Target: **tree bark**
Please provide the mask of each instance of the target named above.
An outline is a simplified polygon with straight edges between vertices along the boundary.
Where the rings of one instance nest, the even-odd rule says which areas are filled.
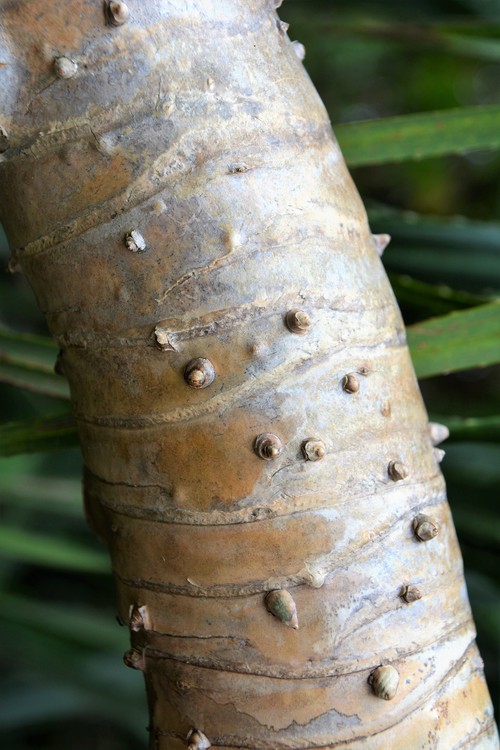
[[[236,748],[490,749],[499,747],[463,578],[461,559],[427,419],[405,343],[404,328],[362,206],[332,134],[325,111],[270,0],[132,0],[128,2],[0,1],[2,106],[1,216],[13,250],[12,267],[26,273],[62,352],[60,362],[70,383],[85,464],[85,502],[90,525],[111,551],[121,618],[130,624],[132,645],[125,662],[144,671],[150,706],[150,747],[157,750]]]

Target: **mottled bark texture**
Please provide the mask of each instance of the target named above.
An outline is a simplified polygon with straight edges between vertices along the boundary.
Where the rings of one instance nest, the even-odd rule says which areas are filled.
[[[3,0],[1,4],[1,214],[13,251],[13,266],[27,275],[63,354],[60,360],[70,383],[85,463],[85,497],[90,525],[110,548],[122,619],[130,624],[132,645],[125,662],[144,671],[151,713],[151,749],[220,748],[329,748],[395,750],[498,747],[462,573],[462,563],[425,412],[405,344],[403,325],[377,251],[386,239],[373,240],[365,213],[333,137],[327,115],[270,0],[134,0],[102,4],[101,0]]]

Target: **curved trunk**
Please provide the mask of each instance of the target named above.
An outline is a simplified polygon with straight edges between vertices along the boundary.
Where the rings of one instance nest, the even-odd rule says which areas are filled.
[[[393,749],[498,748],[462,573],[462,564],[425,413],[405,343],[403,325],[359,199],[331,133],[327,116],[300,62],[301,47],[290,42],[270,0],[171,0],[116,2],[53,2],[1,2],[3,103],[2,218],[14,251],[14,264],[26,273],[62,351],[60,362],[70,382],[85,463],[85,496],[90,525],[109,547],[118,588],[121,617],[131,625],[132,648],[125,662],[144,671],[150,704],[152,748],[306,748]]]

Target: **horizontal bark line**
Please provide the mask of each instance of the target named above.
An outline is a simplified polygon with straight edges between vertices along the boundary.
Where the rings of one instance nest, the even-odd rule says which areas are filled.
[[[325,573],[325,578],[349,561],[354,561],[369,548],[379,543],[391,533],[396,525],[408,524],[408,512],[405,508],[404,514],[397,519],[389,519],[384,530],[360,545],[356,550],[350,547],[341,554],[334,554],[330,556],[334,558],[333,563],[325,561],[325,556],[321,556],[320,561],[309,561],[305,563],[304,572],[285,576],[275,576],[271,579],[243,584],[218,584],[208,587],[190,581],[188,585],[170,584],[156,581],[137,579],[128,579],[120,575],[119,570],[113,569],[114,576],[124,585],[133,588],[187,596],[217,598],[224,598],[243,597],[259,593],[263,593],[273,589],[287,589],[306,584],[315,587],[311,580],[311,568],[318,566]],[[415,506],[412,511],[416,514],[425,509],[447,506],[446,499],[441,496],[434,505],[428,498]],[[414,544],[422,544],[416,540]]]
[[[83,235],[111,222],[118,216],[126,217],[130,213],[159,197],[176,181],[195,171],[192,165],[188,162],[184,171],[176,171],[167,175],[161,183],[157,180],[137,193],[133,202],[130,198],[136,188],[134,181],[127,189],[127,195],[121,193],[106,200],[98,206],[86,210],[85,214],[71,219],[56,231],[37,238],[19,247],[12,248],[12,257],[21,262],[26,257],[47,262],[47,254],[66,251],[68,242],[77,239],[81,239]],[[254,166],[246,172],[236,174],[229,172],[229,167],[232,162],[251,161],[250,151],[241,149],[225,154],[223,160],[219,157],[216,162],[220,166],[219,177],[227,176],[229,180],[245,179],[245,175],[260,169],[265,172],[269,167],[265,162]],[[325,144],[329,143],[331,138],[331,129],[329,124],[320,127],[310,141],[307,148],[322,151]],[[204,142],[202,151],[197,152],[196,171],[201,172],[200,164],[206,165],[214,160],[215,154],[219,155],[220,150],[208,153]],[[283,151],[289,145],[292,156],[296,157],[296,142],[286,137],[288,130],[281,132],[283,138],[279,149]],[[138,179],[142,178],[147,173],[143,170]],[[262,163],[261,152],[259,158]],[[256,148],[254,153],[259,153]]]
[[[277,518],[286,518],[297,515],[304,515],[308,513],[330,509],[333,504],[317,503],[291,511],[274,511],[270,505],[264,506],[254,505],[239,511],[228,512],[216,511],[198,512],[175,508],[159,511],[154,511],[150,508],[144,508],[139,506],[123,505],[120,500],[116,501],[103,498],[95,488],[89,488],[88,492],[89,496],[97,500],[104,508],[127,517],[176,525],[199,526],[222,526],[246,523],[256,523]],[[444,492],[442,474],[438,469],[434,474],[420,478],[418,482],[412,482],[401,485],[394,483],[387,483],[381,492],[390,496],[404,494],[419,489],[430,491],[432,485],[436,485],[435,490]],[[335,503],[335,507],[342,507],[348,503],[368,501],[374,494],[370,493],[363,495],[350,494],[340,503]],[[109,483],[93,474],[90,470],[85,470],[91,478],[113,487],[132,486]],[[290,495],[280,497],[281,499],[290,501]]]
[[[120,57],[131,62],[144,52],[142,48],[145,39],[154,43],[156,66],[150,66],[150,72],[157,73],[160,84],[171,45],[172,21],[177,35],[184,24],[179,18],[169,17],[153,22],[150,11],[147,18],[137,21],[137,8],[133,17],[120,31],[120,39],[126,38],[126,45],[122,43],[119,47]],[[86,127],[88,133],[94,134],[87,121],[60,130],[40,131],[39,127],[34,127],[31,140],[9,148],[3,158],[11,160],[28,156],[25,152],[29,149],[31,156],[37,157],[58,146],[78,140]],[[115,44],[111,43],[104,27],[104,37],[93,33],[91,39],[85,40],[81,51],[73,50],[71,58],[79,65],[78,78],[80,82],[87,69],[89,78],[94,78],[106,62],[115,62],[117,53]],[[156,106],[152,109],[143,105],[144,95],[142,85],[136,100],[127,100],[127,108],[123,110],[124,117],[111,121],[109,108],[94,108],[94,121],[97,126],[105,126],[109,129],[103,133],[114,132],[118,127],[127,130],[145,118],[146,114],[152,115],[157,112],[158,96],[154,100]],[[234,21],[218,20],[206,17],[203,22],[203,34],[209,34],[231,38],[235,34],[249,37],[263,34],[269,18],[267,14],[252,13],[251,25],[242,23],[243,19],[240,8],[237,29]],[[199,102],[200,97],[207,94],[206,79],[199,89],[188,92],[184,90],[179,98],[188,99],[187,93],[193,94],[189,100],[190,106]],[[196,21],[192,15],[189,21],[191,29]],[[92,59],[93,65],[82,65],[87,59]],[[280,22],[274,13],[277,25]],[[159,43],[166,39],[164,46]]]
[[[369,740],[374,738],[378,735],[397,726],[398,721],[390,727],[368,735],[363,735],[353,739],[349,739],[326,745],[291,745],[288,741],[286,745],[276,745],[274,740],[272,745],[260,742],[258,744],[252,743],[252,745],[242,744],[239,738],[229,738],[222,741],[225,743],[220,745],[217,738],[211,743],[211,747],[221,750],[336,750],[350,745],[354,742]],[[475,732],[470,732],[464,741],[444,750],[462,750],[471,747],[476,750],[481,750],[476,742],[485,735],[490,733],[492,739],[496,739],[496,723],[494,718],[489,718],[487,721],[480,724]],[[185,742],[185,737],[179,734],[159,731],[157,735],[178,739]],[[229,741],[233,741],[237,744],[224,744]]]
[[[156,329],[172,339],[163,354],[178,352],[178,346],[184,342],[212,335],[221,335],[241,328],[248,321],[248,335],[252,336],[254,325],[263,323],[273,315],[284,315],[289,309],[309,307],[312,315],[319,316],[319,320],[312,320],[312,327],[301,344],[314,340],[327,314],[344,315],[346,327],[352,332],[355,315],[359,317],[358,330],[368,329],[385,313],[387,319],[379,321],[376,331],[383,325],[397,330],[402,341],[405,336],[404,329],[392,297],[388,297],[384,303],[368,305],[368,300],[380,298],[375,290],[344,289],[323,285],[323,293],[319,295],[313,285],[305,291],[301,289],[300,268],[305,255],[312,253],[318,266],[334,264],[349,243],[345,237],[320,237],[321,249],[316,246],[317,237],[308,235],[297,241],[273,244],[274,238],[265,239],[261,245],[255,237],[252,241],[253,248],[245,254],[241,252],[223,257],[225,262],[216,264],[208,258],[206,266],[196,266],[184,274],[184,279],[178,290],[185,283],[195,287],[196,277],[206,273],[231,275],[233,292],[228,294],[225,308],[220,309],[220,297],[210,298],[209,284],[199,284],[207,297],[206,303],[210,312],[204,313],[198,310],[198,315],[193,321],[191,309],[185,309],[182,318],[169,319],[173,305],[168,306],[162,303],[162,288],[147,289],[149,312],[143,310],[138,316],[128,315],[115,332],[111,321],[100,325],[98,332],[86,325],[86,303],[82,298],[76,306],[73,296],[55,302],[49,295],[42,304],[54,336],[63,349],[101,350],[113,347],[140,344],[159,347]],[[290,272],[289,292],[278,277],[264,295],[259,288],[243,305],[237,290],[238,269],[251,260],[257,273],[258,257],[275,265],[280,264]],[[166,258],[169,248],[156,246],[142,271],[155,279],[169,273]],[[116,258],[126,266],[126,277],[120,282],[124,289],[134,287],[134,275],[138,270],[139,260],[128,250],[129,256]],[[378,259],[368,237],[368,254],[377,274],[381,270]],[[114,252],[121,256],[121,238],[119,230],[111,240],[115,249],[110,250],[110,262]],[[69,315],[73,328],[72,332],[68,332],[68,321],[63,318]],[[183,268],[189,268],[194,261],[184,262]],[[261,357],[257,347],[254,357]],[[117,303],[115,308],[118,312],[122,303]],[[91,295],[93,289],[87,289],[87,295]],[[216,239],[215,247],[223,240]],[[160,269],[155,267],[156,262],[162,265]],[[92,264],[92,260],[81,259]]]
[[[223,334],[247,325],[251,326],[258,321],[276,316],[276,310],[297,302],[295,293],[282,294],[274,298],[268,297],[266,306],[250,304],[223,311],[217,318],[210,314],[210,320],[204,323],[198,319],[186,328],[185,321],[161,318],[154,322],[144,326],[144,334],[137,336],[110,337],[99,333],[86,333],[86,337],[79,339],[73,333],[56,336],[58,344],[67,349],[83,349],[87,352],[91,352],[115,348],[148,346],[155,349],[159,349],[155,335],[156,327],[165,330],[171,338],[173,346],[185,341]],[[301,303],[309,308],[340,314],[347,314],[363,316],[395,308],[392,300],[381,305],[372,306],[364,303],[356,307],[339,305],[336,300],[330,300],[308,294],[306,298],[302,298]],[[52,316],[68,310],[51,311]],[[184,328],[177,328],[182,324]],[[169,355],[167,350],[164,354]]]
[[[326,745],[290,745],[288,741],[286,745],[277,745],[274,739],[272,745],[259,741],[252,740],[252,745],[247,745],[245,740],[238,737],[225,737],[219,741],[219,737],[211,738],[211,747],[216,747],[220,750],[336,750],[340,748],[349,748],[353,742],[368,741],[375,738],[379,735],[396,727],[399,721],[391,726],[370,734],[360,735],[354,739],[344,740]],[[486,734],[490,734],[492,740],[496,741],[497,732],[495,718],[488,718],[488,720],[480,724],[474,732],[470,732],[465,739],[452,747],[445,748],[442,750],[462,750],[470,747],[474,750],[482,750],[476,743]],[[178,733],[158,731],[157,736],[178,739],[185,743],[186,737]],[[392,746],[389,750],[409,750],[406,745],[398,747]],[[227,741],[237,743],[228,745]],[[497,744],[489,746],[492,750]]]
[[[75,416],[78,421],[95,426],[134,430],[182,422],[187,422],[232,406],[243,398],[253,393],[258,392],[278,382],[283,383],[284,376],[297,378],[297,371],[301,371],[309,364],[309,369],[299,374],[305,377],[310,374],[311,368],[318,368],[329,361],[333,355],[331,348],[320,353],[311,352],[300,360],[288,361],[283,365],[263,374],[257,379],[242,381],[239,385],[224,391],[199,404],[175,408],[161,414],[153,414],[142,417],[132,417],[108,415],[91,417],[76,411]],[[406,349],[406,344],[400,342],[397,334],[387,339],[372,345],[359,346],[350,352],[354,358],[357,350],[364,351],[372,351],[376,349]],[[343,351],[343,346],[339,345],[337,351]]]
[[[491,732],[493,729],[493,734],[496,735],[496,723],[494,718],[490,717],[489,721],[482,725],[480,724],[477,731],[469,733],[467,737],[461,742],[449,750],[461,750],[471,745],[471,743],[475,743],[481,736]]]
[[[460,671],[469,659],[471,661],[477,650],[474,639],[468,645],[461,656],[456,661],[452,662],[449,668],[436,684],[432,684],[420,699],[416,701],[402,714],[397,715],[396,720],[392,723],[368,734],[364,734],[331,744],[317,743],[313,745],[308,744],[304,741],[297,742],[292,738],[286,738],[283,742],[276,731],[271,744],[266,741],[252,739],[252,744],[248,743],[246,739],[238,736],[215,736],[210,738],[213,747],[217,747],[228,750],[327,750],[344,747],[355,742],[368,740],[401,724],[412,714],[431,700],[436,698],[445,687]],[[157,730],[157,734],[171,737],[179,738],[179,733]],[[471,674],[480,673],[479,667],[475,666]],[[479,725],[478,734],[482,733],[483,725]],[[488,716],[488,726],[491,726],[491,716]],[[361,670],[365,673],[370,670]]]
[[[219,672],[228,672],[251,676],[283,680],[321,679],[331,677],[346,676],[366,672],[370,672],[381,664],[396,664],[407,658],[419,653],[421,649],[445,642],[452,636],[466,630],[472,633],[472,643],[475,639],[475,628],[472,618],[468,617],[467,619],[455,625],[438,638],[418,644],[418,648],[406,651],[401,651],[396,658],[383,658],[383,656],[374,663],[354,669],[345,665],[334,667],[330,664],[320,668],[304,667],[297,670],[282,666],[278,667],[249,665],[244,662],[237,664],[231,660],[224,661],[217,659],[212,661],[206,657],[197,657],[183,656],[146,645],[143,651],[144,655],[148,658],[159,660],[165,659]]]
[[[352,740],[345,740],[334,744],[320,745],[297,746],[292,749],[289,744],[279,747],[274,744],[271,746],[260,743],[249,745],[242,744],[241,740],[235,737],[236,745],[222,745],[216,740],[212,743],[212,747],[216,747],[220,750],[335,750],[352,745]],[[495,719],[490,719],[477,727],[477,732],[471,732],[464,741],[444,750],[461,750],[464,748],[471,747],[476,750],[482,750],[476,743],[484,734],[491,734],[493,741],[496,737],[496,726]],[[369,740],[388,730],[382,729],[381,731],[374,734],[360,736],[354,741]],[[178,735],[160,732],[159,736],[173,737],[178,738],[185,742],[185,737]],[[393,746],[390,750],[409,750],[406,746],[398,748]],[[490,749],[493,750],[493,744]]]
[[[197,641],[220,641],[255,650],[255,661],[268,664],[277,658],[275,650],[266,650],[263,637],[264,619],[257,634],[248,625],[256,615],[264,615],[265,602],[261,593],[248,596],[246,601],[226,599],[216,604],[228,618],[225,622],[219,610],[219,620],[214,620],[214,606],[198,606],[195,610],[214,622],[213,630],[201,628],[200,632],[185,632],[188,615],[193,610],[188,607],[180,608],[175,618],[164,618],[162,605],[167,612],[174,602],[176,595],[162,594],[164,598],[157,607],[149,600],[144,603],[149,612],[148,628],[133,636],[134,645],[140,648],[146,645],[156,650],[165,652],[162,642],[169,642],[190,645],[195,649]],[[339,637],[324,635],[324,645],[335,655],[347,641],[346,654],[349,649],[349,640],[359,638],[378,623],[394,617],[395,628],[402,628],[400,617],[409,605],[400,597],[406,577],[395,573],[393,580],[384,582],[384,587],[364,592],[360,600],[364,605],[369,603],[369,609],[352,605],[349,618],[338,625]],[[413,583],[422,587],[420,604],[415,606],[415,611],[428,618],[441,607],[448,596],[465,597],[461,565],[442,570],[438,575],[429,571],[433,563],[428,563],[427,568],[421,569],[418,576],[413,576]],[[310,649],[314,647],[318,627],[316,620],[311,630],[311,617],[316,605],[315,591],[301,592],[299,604],[301,626],[299,633],[286,630],[266,612],[268,629],[265,634],[271,642],[275,638],[277,626],[291,640],[297,639],[300,647],[307,639],[307,646],[300,651],[302,659],[322,665],[319,660],[310,658]],[[343,593],[334,581],[325,584],[325,590],[320,593],[325,610],[331,611]],[[123,620],[127,619],[131,598],[126,590],[121,590],[124,595]],[[398,654],[397,636],[390,647],[387,643],[386,657],[394,660],[397,656],[389,657],[388,653]],[[415,619],[412,623],[415,633],[409,628],[409,635],[423,634]],[[356,663],[366,661],[351,645],[350,652],[356,652]],[[235,633],[227,633],[227,622],[234,624]],[[475,632],[468,608],[464,608],[470,621],[471,632]],[[250,663],[250,652],[244,657],[247,668]],[[325,630],[329,620],[325,614],[323,619]],[[434,621],[435,629],[440,630],[440,621]],[[170,651],[172,657],[180,655],[178,649],[174,654]],[[167,632],[165,628],[176,629],[176,632]],[[237,658],[233,656],[230,661],[236,664]],[[385,605],[379,604],[382,598]],[[350,660],[343,659],[344,664]]]

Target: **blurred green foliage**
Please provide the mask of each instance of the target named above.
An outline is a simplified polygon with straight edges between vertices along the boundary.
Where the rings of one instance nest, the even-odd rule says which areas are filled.
[[[0,396],[4,423],[15,423],[0,429],[4,453],[57,449],[2,458],[0,472],[2,529],[0,535],[1,668],[0,744],[10,750],[84,748],[134,750],[145,746],[147,715],[141,675],[123,668],[120,656],[127,647],[127,632],[114,621],[113,586],[105,553],[86,528],[81,509],[80,459],[68,410],[66,384],[51,374],[57,350],[45,341],[46,328],[23,277],[4,274],[0,281]],[[430,325],[441,332],[440,346],[426,375],[444,371],[456,371],[421,381],[430,414],[451,427],[443,468],[464,557],[468,584],[492,696],[498,705],[500,686],[500,511],[500,367],[500,342],[498,338],[498,315],[491,317],[492,303],[500,294],[500,223],[495,222],[500,206],[500,151],[491,149],[459,155],[429,130],[416,145],[406,145],[405,161],[395,163],[386,155],[380,164],[353,168],[353,176],[367,206],[373,231],[390,233],[393,239],[383,258],[410,330],[410,342]],[[289,36],[306,44],[306,66],[335,123],[500,104],[500,0],[417,0],[413,3],[348,0],[287,0],[279,11],[282,19],[291,23]],[[451,318],[423,324],[429,318],[466,310],[453,344],[470,357],[457,366],[456,353],[447,351]],[[483,360],[471,355],[469,344],[485,341],[489,355]],[[339,130],[340,140],[353,137],[356,154],[355,130],[343,125]],[[2,267],[6,267],[8,253],[5,241],[0,240]],[[484,142],[494,147],[496,134],[494,122]],[[423,153],[454,154],[417,160],[413,157]],[[11,336],[8,329],[29,332],[30,336]],[[491,366],[470,370],[462,368],[488,362]],[[375,147],[377,132],[367,131]],[[486,334],[485,314],[491,327]]]

